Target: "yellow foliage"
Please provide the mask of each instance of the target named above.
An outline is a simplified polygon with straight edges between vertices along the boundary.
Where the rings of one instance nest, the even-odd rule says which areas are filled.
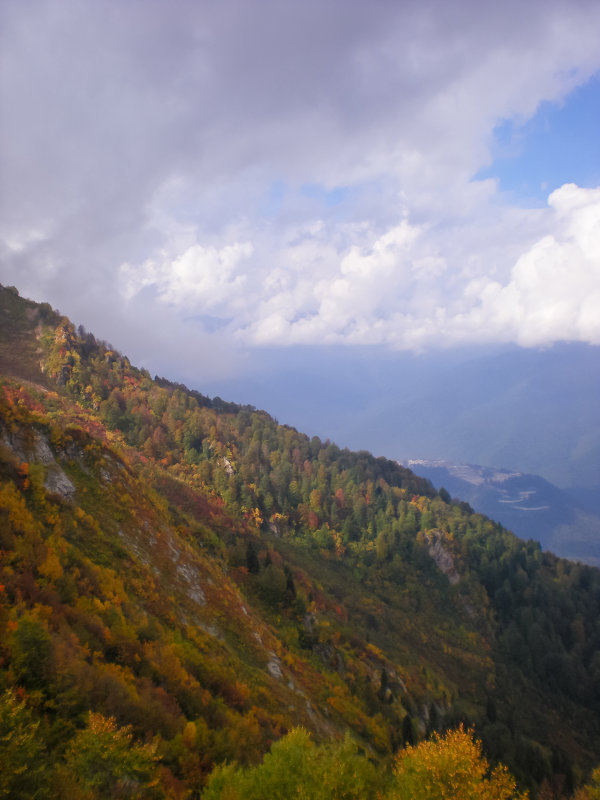
[[[475,739],[461,727],[442,736],[435,734],[432,740],[414,746],[409,746],[398,755],[394,769],[395,785],[388,796],[389,800],[526,800],[528,794],[517,793],[515,781],[504,766],[499,766],[490,771],[490,765],[483,755],[481,743]]]
[[[51,581],[55,581],[63,575],[63,570],[59,559],[54,549],[50,548],[45,560],[38,568],[39,573]]]
[[[12,482],[8,482],[0,485],[0,508],[7,512],[7,518],[8,524],[16,533],[31,534],[35,533],[37,529],[34,518],[27,508],[23,497]]]
[[[260,511],[258,508],[253,508],[249,513],[249,521],[252,522],[258,529],[262,525],[264,520]]]
[[[375,645],[371,643],[367,643],[366,648],[365,646],[366,651],[380,660],[384,660],[384,655],[380,648]]]
[[[584,786],[577,790],[572,800],[600,800],[600,767],[597,767],[592,774],[591,781]]]
[[[188,721],[185,726],[183,733],[182,739],[185,746],[191,749],[195,746],[197,737],[197,729],[195,723],[191,721]]]

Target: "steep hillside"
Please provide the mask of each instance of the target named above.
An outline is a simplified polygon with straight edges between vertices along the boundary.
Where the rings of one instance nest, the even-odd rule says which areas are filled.
[[[526,543],[392,461],[346,450],[278,424],[267,413],[209,398],[133,368],[127,359],[57,314],[3,289],[0,293],[3,380],[0,389],[0,687],[17,693],[4,696],[4,709],[20,697],[35,747],[62,789],[47,789],[67,798],[79,774],[74,752],[82,738],[103,727],[88,711],[129,727],[136,740],[151,742],[160,767],[156,796],[183,797],[199,792],[214,764],[227,760],[253,764],[284,733],[301,724],[322,742],[347,731],[381,767],[400,746],[462,722],[475,726],[491,758],[506,761],[522,783],[532,787],[561,774],[568,788],[595,763],[600,747],[600,572],[543,553],[535,542]]]

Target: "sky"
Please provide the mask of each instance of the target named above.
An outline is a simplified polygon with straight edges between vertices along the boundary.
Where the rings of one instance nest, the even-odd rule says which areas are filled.
[[[280,360],[309,359],[323,347],[382,353],[428,353],[442,349],[505,345],[539,349],[565,340],[600,345],[600,8],[598,0],[508,0],[502,4],[483,0],[301,0],[0,0],[0,282],[35,300],[46,301],[129,355],[134,363],[198,388],[228,386],[233,376],[256,377],[275,350]]]

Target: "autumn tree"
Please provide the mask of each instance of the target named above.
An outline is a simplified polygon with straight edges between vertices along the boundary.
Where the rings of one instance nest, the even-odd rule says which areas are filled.
[[[23,686],[29,690],[37,690],[45,688],[51,672],[52,645],[50,635],[41,622],[32,617],[23,616],[19,622],[10,640],[12,655],[12,670],[17,684]]]
[[[358,750],[357,746],[348,735],[343,740],[317,746],[304,729],[298,728],[274,744],[260,766],[244,769],[228,766],[218,767],[211,776],[202,800],[288,800],[292,797],[302,800],[358,800],[375,796],[378,780],[375,768]]]
[[[40,725],[24,702],[18,700],[13,691],[6,691],[0,698],[0,797],[9,800],[19,798],[45,798],[49,796],[47,785],[48,768],[45,756],[45,745],[39,729]]]
[[[573,800],[600,800],[600,767],[597,767],[593,772],[590,780],[587,784],[576,791],[573,797]]]
[[[398,754],[394,768],[395,782],[386,797],[390,800],[525,800],[529,795],[516,792],[516,783],[505,767],[498,766],[490,770],[490,765],[482,754],[482,745],[461,727],[456,730],[450,731],[443,735],[434,734],[432,739],[416,746],[409,746]]]
[[[161,798],[165,796],[158,786],[156,746],[152,744],[141,744],[134,742],[130,727],[119,728],[114,718],[106,718],[96,713],[90,713],[87,726],[76,735],[69,748],[66,759],[66,771],[76,786],[88,797],[100,800]]]

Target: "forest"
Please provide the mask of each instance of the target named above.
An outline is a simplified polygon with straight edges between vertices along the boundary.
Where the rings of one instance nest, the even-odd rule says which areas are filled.
[[[211,398],[134,367],[127,358],[45,304],[37,305],[0,287],[0,789],[0,797],[117,798],[404,797],[600,798],[600,570],[556,557],[532,541],[524,541],[391,460],[341,448],[278,423],[267,412]]]

